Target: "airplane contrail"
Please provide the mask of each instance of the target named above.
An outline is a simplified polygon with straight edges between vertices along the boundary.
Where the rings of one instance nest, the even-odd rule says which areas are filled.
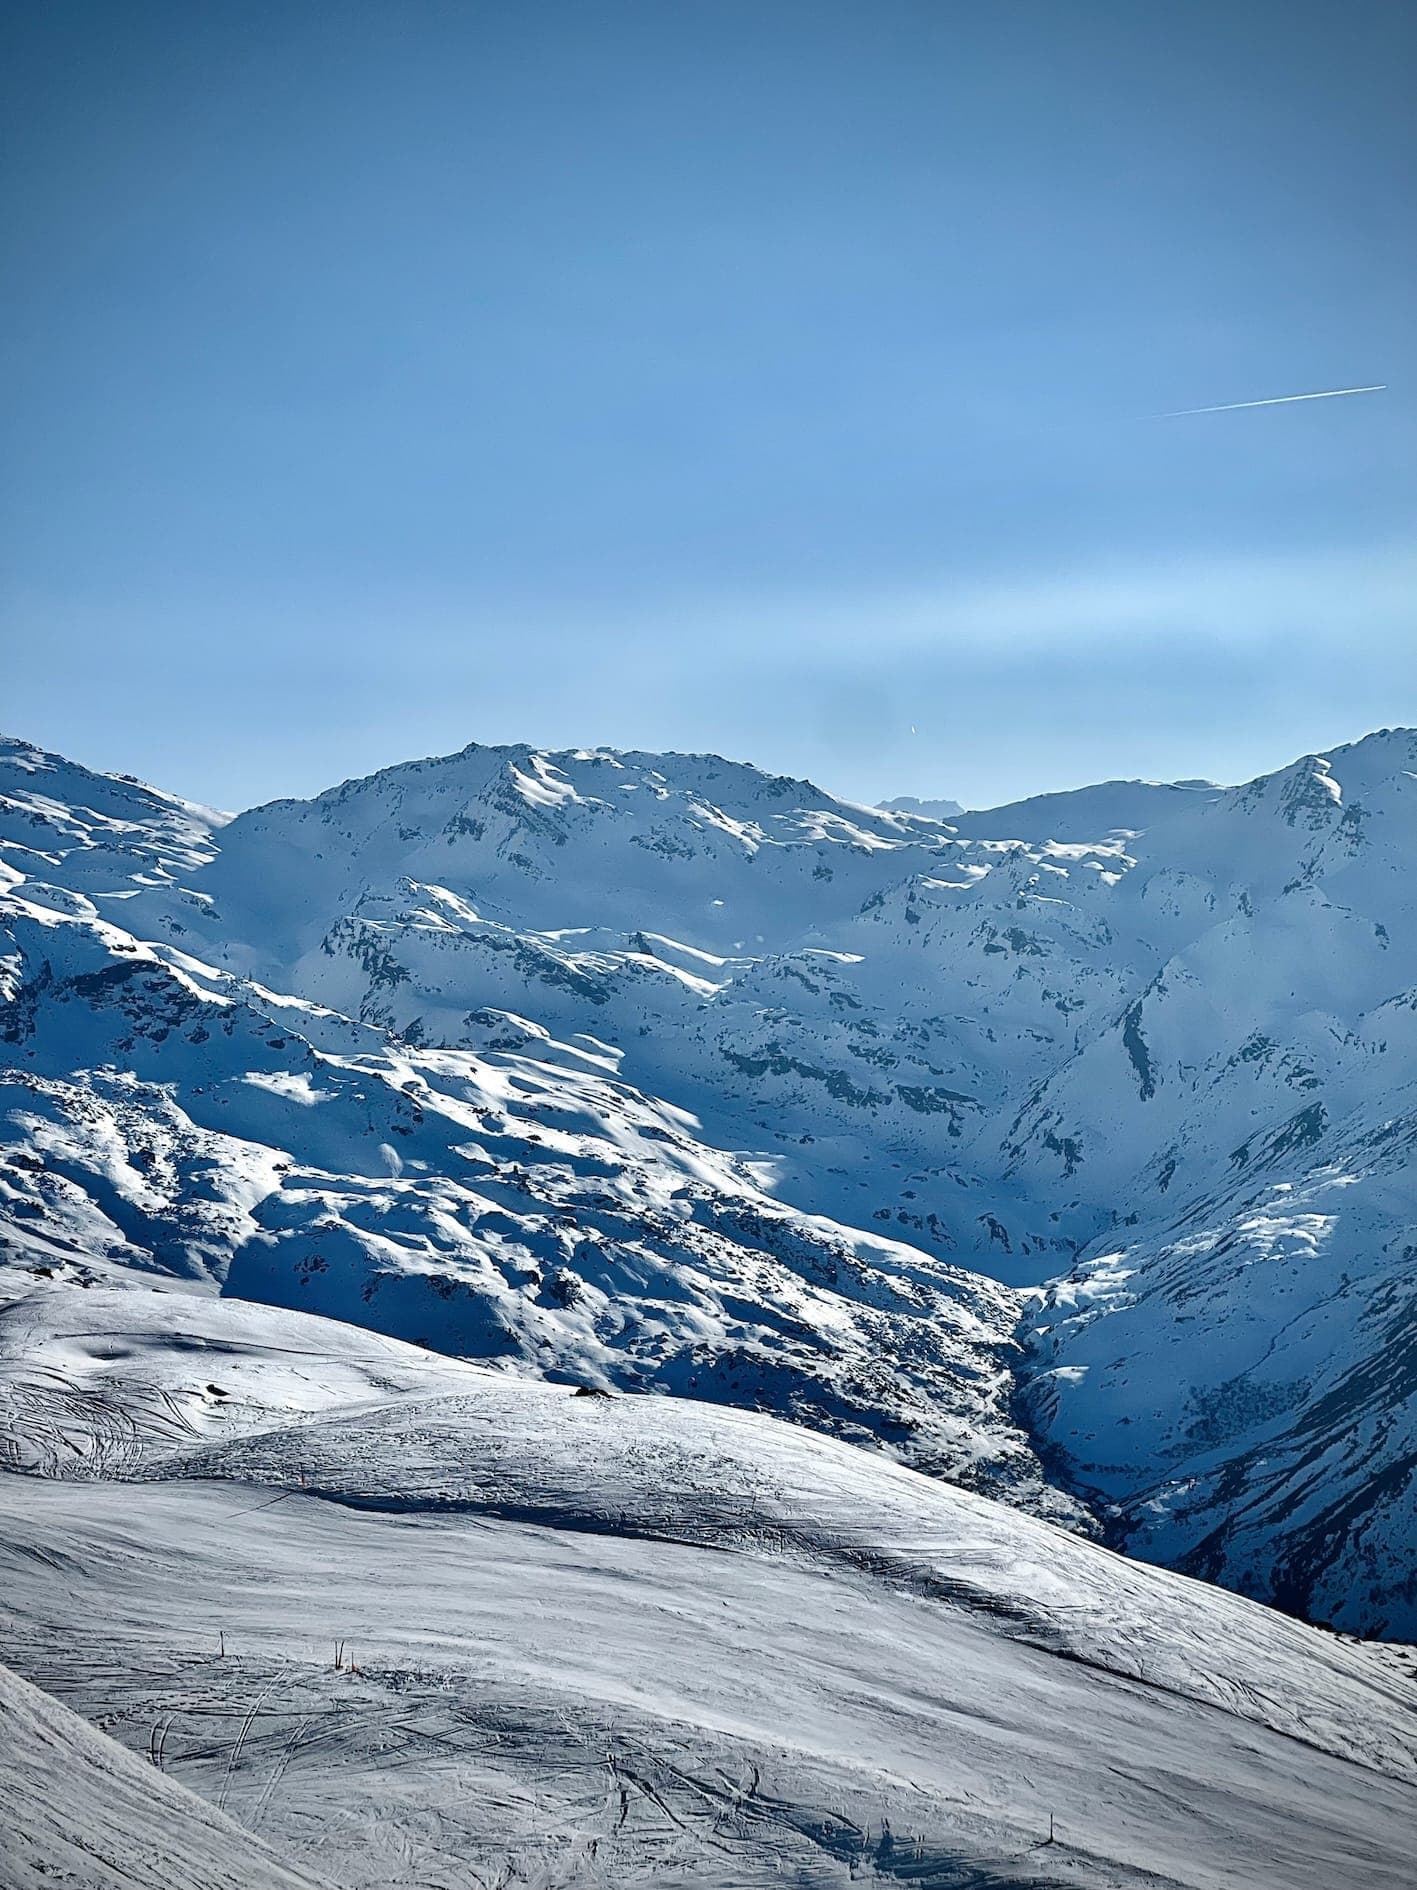
[[[1184,417],[1307,401],[1349,396],[1387,390],[1387,383],[1375,385],[1306,393],[1181,410],[1153,416],[1158,419]]]

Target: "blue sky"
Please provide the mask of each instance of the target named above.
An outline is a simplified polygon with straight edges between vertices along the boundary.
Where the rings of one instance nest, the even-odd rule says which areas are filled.
[[[0,727],[209,801],[236,806],[474,740],[712,749],[814,777],[848,795],[948,794],[976,804],[1116,774],[1244,776],[1378,725],[1417,720],[1417,257],[1409,222],[1417,190],[1417,10],[1410,5],[1111,0],[574,0],[49,4],[4,11],[0,527]],[[1162,422],[1172,408],[1378,381],[1387,393]]]

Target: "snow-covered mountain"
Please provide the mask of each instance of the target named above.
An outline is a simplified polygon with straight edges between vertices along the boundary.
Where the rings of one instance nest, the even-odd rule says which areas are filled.
[[[900,796],[879,804],[886,810],[946,821],[965,812],[962,804],[952,799],[942,798],[921,799],[909,796]]]
[[[0,856],[6,871],[0,1205],[10,1255],[71,1278],[99,1259],[186,1277],[556,1379],[669,1391],[781,1413],[1081,1525],[1080,1495],[1118,1543],[1354,1631],[1417,1635],[1412,1136],[1417,1127],[1417,735],[1390,730],[1239,788],[1118,782],[949,820],[840,802],[814,786],[715,758],[476,747],[228,818],[12,742],[0,755]]]
[[[601,986],[664,986],[685,1020],[726,975],[727,959],[660,941],[595,952],[561,934],[480,921],[463,895],[394,874],[416,833],[431,854],[453,817],[434,802],[405,800],[410,783],[466,806],[469,771],[492,803],[526,774],[485,753],[405,771],[314,805],[266,809],[232,822],[18,747],[2,815],[12,836],[4,1011],[2,1218],[10,1253],[56,1269],[103,1256],[563,1379],[674,1391],[780,1411],[846,1436],[869,1438],[924,1466],[1076,1518],[1078,1507],[1046,1486],[1011,1410],[1018,1294],[878,1228],[796,1210],[775,1195],[776,1148],[754,1131],[715,1142],[685,1106],[629,1081],[602,1018]],[[482,980],[435,1027],[398,1010],[411,976],[393,956],[421,953],[420,976]],[[620,842],[661,914],[674,898],[634,844],[639,823]],[[799,794],[744,769],[737,774],[772,807],[795,807]],[[381,917],[389,879],[420,902],[406,926]],[[521,846],[558,844],[536,799]],[[715,843],[726,817],[687,793]],[[590,883],[566,898],[587,906],[607,897]],[[537,878],[546,918],[561,895]],[[718,883],[746,858],[737,842]]]
[[[979,812],[960,809],[953,823],[960,832],[988,837],[1006,834],[1039,843],[1050,841],[1073,843],[1154,833],[1172,820],[1192,814],[1200,804],[1217,799],[1224,791],[1213,783],[1202,780],[1162,783],[1139,780],[1114,780],[1077,789],[1040,795]]]

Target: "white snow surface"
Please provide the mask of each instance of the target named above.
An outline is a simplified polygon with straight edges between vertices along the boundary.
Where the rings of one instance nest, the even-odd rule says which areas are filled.
[[[0,1318],[0,1433],[11,1470],[0,1472],[0,1655],[30,1686],[0,1673],[0,1794],[21,1812],[0,1838],[8,1884],[327,1885],[456,1890],[470,1884],[735,1886],[907,1881],[930,1885],[1402,1890],[1417,1807],[1417,1687],[1404,1654],[1322,1633],[1227,1592],[1129,1560],[1049,1524],[835,1440],[757,1413],[645,1395],[594,1397],[299,1313],[204,1295],[99,1261],[88,1283],[9,1268]]]
[[[805,783],[713,757],[473,747],[229,818],[14,742],[0,748],[0,1230],[9,1255],[68,1281],[104,1260],[246,1298],[320,1312],[535,1377],[690,1396],[773,1412],[1084,1528],[1090,1515],[1113,1543],[1358,1633],[1417,1637],[1417,1228],[1410,1154],[1417,1132],[1417,734],[1392,729],[1236,788],[1120,782],[947,820],[852,805]]]
[[[0,1772],[6,1809],[0,1819],[0,1881],[9,1890],[134,1890],[134,1886],[161,1886],[163,1890],[319,1890],[323,1880],[277,1855],[250,1833],[4,1666],[0,1666]]]

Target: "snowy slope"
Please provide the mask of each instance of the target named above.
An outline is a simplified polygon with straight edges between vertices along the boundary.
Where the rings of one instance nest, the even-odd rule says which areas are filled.
[[[1224,791],[1211,782],[1160,783],[1138,780],[1115,780],[1071,790],[1037,796],[985,810],[958,810],[951,822],[960,832],[987,838],[1010,838],[1033,842],[1087,843],[1106,838],[1154,835],[1162,826],[1193,816],[1199,806],[1217,799]]]
[[[752,1885],[904,1878],[931,1884],[1186,1886],[1193,1890],[1398,1890],[1410,1881],[1410,1835],[1417,1808],[1417,1690],[1403,1656],[1324,1635],[1250,1602],[1116,1556],[1047,1524],[766,1416],[679,1400],[595,1397],[435,1356],[299,1314],[144,1286],[130,1270],[88,1287],[10,1272],[6,1384],[31,1375],[72,1392],[75,1436],[101,1429],[101,1409],[137,1415],[127,1457],[49,1456],[43,1407],[22,1397],[0,1405],[13,1456],[51,1476],[0,1475],[0,1656],[167,1774],[153,1784],[185,1786],[333,1884],[446,1890],[479,1883]]]
[[[1046,1292],[1030,1321],[1033,1359],[1026,1399],[1032,1424],[1052,1449],[1054,1472],[1091,1493],[1115,1540],[1133,1553],[1213,1579],[1350,1631],[1412,1637],[1417,1619],[1417,1315],[1417,1241],[1410,1166],[1417,1137],[1417,1092],[1409,1085],[1327,1128],[1317,1161],[1291,1124],[1259,1141],[1246,1176],[1173,1218],[1156,1215],[1105,1244]]]
[[[1130,1548],[1351,1628],[1413,1637],[1413,1193],[1407,1152],[1417,1063],[1417,736],[1388,730],[1240,788],[1116,782],[948,821],[842,803],[814,786],[713,758],[473,747],[229,820],[15,745],[1,758],[0,853],[15,879],[9,904],[5,1206],[12,1249],[40,1259],[107,1256],[563,1378],[665,1390],[779,1411],[1061,1515],[1012,1413],[1016,1388],[1050,1465]]]
[[[135,1885],[161,1885],[164,1890],[319,1890],[322,1880],[270,1847],[8,1669],[0,1665],[0,1792],[6,1808],[0,1823],[0,1881],[10,1890],[132,1890]]]

